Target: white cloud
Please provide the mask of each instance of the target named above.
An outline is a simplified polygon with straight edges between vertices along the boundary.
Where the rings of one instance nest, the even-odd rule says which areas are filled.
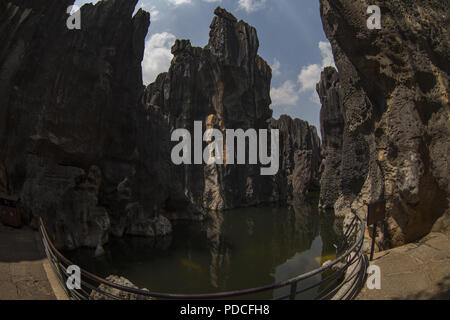
[[[320,80],[321,71],[321,67],[317,64],[313,64],[302,68],[301,72],[298,76],[298,83],[299,81],[301,86],[299,91],[303,92],[305,91],[314,89],[316,85]]]
[[[238,3],[238,8],[246,11],[249,13],[259,10],[265,7],[266,1],[267,0],[239,0]]]
[[[281,65],[278,59],[276,58],[274,58],[273,64],[271,66],[272,71],[272,75],[276,77],[280,75],[281,75],[280,69]]]
[[[171,48],[176,38],[173,34],[166,32],[161,33],[157,33],[152,35],[150,39],[146,41],[145,46],[144,58],[142,63],[143,81],[145,85],[146,85],[156,80],[157,75],[163,72],[167,72],[170,66],[171,61],[173,57],[171,53]]]
[[[312,91],[312,96],[311,94],[310,100],[315,103],[320,105],[320,100],[316,91],[316,85],[320,80],[322,71],[325,67],[330,66],[335,66],[334,60],[332,52],[331,45],[329,42],[320,41],[318,45],[320,51],[322,56],[322,64],[312,64],[302,68],[301,72],[298,76],[298,80],[300,84],[300,92]]]
[[[300,98],[300,94],[305,93],[311,93],[309,100],[316,104],[320,104],[320,100],[316,91],[316,85],[320,80],[322,70],[328,66],[335,66],[334,60],[330,43],[328,42],[320,41],[318,45],[322,58],[321,64],[312,64],[302,67],[301,71],[297,78],[300,87],[297,89],[293,82],[288,80],[280,88],[271,88],[271,96],[273,105],[277,106],[282,105],[295,105]],[[280,65],[278,60],[274,59],[273,67],[275,69],[274,74],[278,71]]]
[[[169,0],[167,1],[173,5],[177,6],[185,4],[189,4],[193,2],[190,0]]]
[[[270,93],[270,95],[272,100],[272,104],[277,106],[282,105],[294,105],[298,102],[299,98],[298,89],[297,91],[296,86],[292,81],[289,80],[285,81],[281,87],[277,88],[271,88]]]
[[[150,7],[147,11],[149,11],[151,20],[151,22],[154,22],[159,20],[160,12],[155,6]]]
[[[316,90],[315,89],[309,99],[312,102],[318,105],[322,105],[321,104],[320,98]]]
[[[324,68],[328,66],[332,66],[335,67],[334,59],[330,42],[320,41],[318,46],[319,46],[323,60],[322,61],[322,68]]]
[[[188,4],[190,4],[194,1],[190,0],[168,0],[169,3],[175,6],[178,6]],[[212,3],[216,2],[220,2],[223,0],[202,0],[203,2]]]

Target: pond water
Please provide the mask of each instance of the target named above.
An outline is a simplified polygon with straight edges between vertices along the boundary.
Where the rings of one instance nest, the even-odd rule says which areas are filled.
[[[157,243],[145,238],[133,238],[111,239],[105,247],[105,255],[99,258],[94,258],[94,251],[89,249],[81,249],[65,253],[72,261],[88,271],[103,277],[113,274],[123,276],[141,288],[146,288],[157,292],[190,294],[197,293],[210,293],[251,288],[276,283],[312,270],[321,266],[324,262],[335,258],[335,248],[333,244],[337,243],[337,237],[333,230],[333,213],[318,213],[317,203],[306,203],[290,208],[271,207],[238,209],[221,213],[211,213],[211,219],[204,222],[175,222],[172,236]],[[288,287],[273,291],[242,297],[248,299],[268,299],[289,293]],[[299,299],[312,298],[317,292],[316,288],[298,296]],[[307,286],[320,279],[325,275],[318,275],[301,284]]]

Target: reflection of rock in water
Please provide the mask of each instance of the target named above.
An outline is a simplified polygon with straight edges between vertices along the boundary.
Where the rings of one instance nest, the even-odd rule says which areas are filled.
[[[287,260],[280,259],[277,263],[274,274],[274,282],[286,280],[317,268],[319,264],[316,257],[320,257],[322,242],[320,238],[320,219],[317,208],[317,202],[312,198],[308,201],[297,201],[289,208],[290,216],[284,223],[286,237],[289,241],[289,245],[285,247],[286,251],[282,254],[290,258]],[[285,287],[273,291],[273,297],[279,297],[288,294],[290,289],[289,287]],[[316,279],[312,278],[304,281],[301,286],[311,286]],[[297,296],[297,299],[307,298],[310,293],[309,292]]]
[[[220,238],[221,234],[221,229],[223,222],[223,212],[211,212],[209,216],[210,219],[206,222],[206,235],[208,242],[210,246],[210,267],[209,265],[210,281],[211,285],[216,288],[218,287],[218,277],[217,270],[223,262],[223,254],[219,253],[221,242]]]
[[[105,247],[104,255],[96,256],[94,248],[82,248],[72,251],[63,252],[71,261],[90,272],[100,276],[105,277],[112,273],[122,274],[122,260],[132,264],[144,261],[153,255],[155,249],[160,250],[168,250],[172,243],[172,234],[160,238],[136,237],[132,237],[118,238],[112,237],[111,241]]]
[[[321,265],[329,264],[337,258],[337,255],[342,254],[342,252],[337,252],[337,248],[341,245],[343,238],[343,229],[342,224],[343,222],[341,218],[335,216],[333,210],[321,210],[320,213],[321,218],[320,223],[321,235],[323,240],[323,244],[321,261]],[[342,275],[334,274],[344,267],[345,263],[339,261],[339,263],[325,270],[321,275],[321,280],[330,279],[319,286],[319,292],[322,292],[321,297],[325,297],[329,293],[343,280]]]
[[[298,241],[298,239],[292,239],[298,243],[302,243],[304,246],[303,250],[307,250],[310,248],[313,241],[319,234],[320,229],[319,228],[319,216],[317,210],[317,204],[313,202],[305,201],[306,202],[296,203],[290,208],[295,212],[294,220],[295,234],[299,237],[301,237],[301,241]]]
[[[172,242],[172,235],[168,235],[158,239],[142,237],[136,237],[116,238],[114,242],[114,248],[123,254],[127,257],[138,257],[150,253],[153,249],[164,250],[168,250]]]
[[[250,236],[253,235],[254,231],[255,222],[254,221],[252,218],[248,218],[246,221],[247,227],[247,231]]]
[[[334,229],[336,223],[334,213],[332,210],[321,210],[320,213],[320,233],[323,241],[322,256],[322,264],[329,260],[334,260],[336,257],[336,246],[340,244],[342,236],[342,228],[337,230],[339,230],[338,234]]]
[[[273,283],[273,267],[286,263],[286,258],[294,257],[295,255],[309,250],[313,242],[319,235],[320,230],[319,217],[317,210],[317,203],[311,202],[300,202],[289,208],[248,208],[239,210],[240,212],[211,212],[205,224],[205,228],[210,254],[210,264],[209,269],[211,285],[216,288],[223,287],[234,274],[248,271],[255,279],[259,278],[259,282],[255,282],[255,286],[257,285]],[[231,263],[232,259],[238,261],[245,260],[238,265]],[[244,289],[236,282],[236,289]]]
[[[291,208],[278,207],[248,208],[223,212],[212,212],[205,221],[196,223],[188,222],[179,222],[174,225],[173,243],[167,252],[154,248],[157,244],[144,238],[136,238],[116,239],[106,246],[106,253],[102,260],[93,258],[93,252],[81,255],[80,259],[74,259],[74,262],[92,260],[87,269],[102,276],[113,274],[124,275],[139,286],[144,286],[157,291],[164,291],[176,293],[186,293],[215,292],[244,289],[268,284],[287,279],[312,270],[320,266],[323,252],[329,251],[332,232],[328,234],[326,229],[333,221],[320,222],[323,217],[319,215],[315,203],[300,203]],[[266,292],[259,295],[253,295],[248,299],[271,299],[273,292]],[[318,275],[310,281],[319,281],[322,275]],[[275,293],[290,293],[279,290]],[[303,285],[313,283],[307,280]],[[301,297],[309,298],[311,293]]]
[[[195,262],[190,258],[189,259],[185,258],[184,258],[180,260],[180,262],[183,266],[183,267],[200,272],[202,271],[202,269],[201,265]]]

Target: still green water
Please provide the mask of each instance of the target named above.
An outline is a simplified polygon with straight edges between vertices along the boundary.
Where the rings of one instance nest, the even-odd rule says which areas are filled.
[[[95,259],[93,249],[80,249],[65,254],[81,267],[102,277],[112,274],[124,276],[139,287],[166,293],[208,293],[251,288],[276,283],[320,267],[324,262],[335,258],[335,249],[333,244],[337,242],[333,229],[333,214],[318,213],[317,204],[304,203],[295,207],[285,208],[247,208],[211,214],[211,219],[204,222],[175,222],[172,236],[156,243],[144,238],[134,238],[112,239],[105,247],[106,255]],[[268,299],[289,293],[288,287],[242,298],[250,299]],[[308,286],[321,279],[324,275],[318,275],[304,282],[301,286]],[[316,288],[296,298],[313,298],[317,292]]]

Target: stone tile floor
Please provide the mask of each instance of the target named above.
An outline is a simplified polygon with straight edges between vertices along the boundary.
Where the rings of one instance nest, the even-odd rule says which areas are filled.
[[[16,229],[5,226],[0,223],[0,300],[49,300],[56,299],[44,269],[43,264],[47,261],[39,241],[38,233],[27,227],[20,229]]]
[[[357,299],[367,300],[424,299],[450,299],[450,234],[438,233],[431,233],[417,242],[408,244],[404,246],[381,252],[375,254],[374,259],[371,263],[379,266],[381,271],[381,290],[376,289],[370,290],[366,287],[362,290]]]

